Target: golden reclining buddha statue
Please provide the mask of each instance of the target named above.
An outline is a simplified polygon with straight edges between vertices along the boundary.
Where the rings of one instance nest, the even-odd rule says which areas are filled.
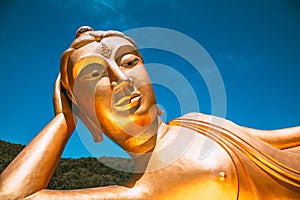
[[[53,119],[19,154],[1,174],[0,183],[0,199],[149,199],[261,199],[300,199],[300,127],[293,127],[284,129],[264,131],[243,127],[222,118],[198,113],[190,113],[166,123],[161,120],[159,116],[161,111],[156,104],[156,100],[152,85],[144,66],[143,60],[134,41],[120,32],[114,31],[94,31],[91,27],[84,26],[77,31],[76,38],[70,46],[63,54],[61,58],[60,74],[56,80],[53,98],[55,114]],[[71,190],[45,190],[58,163],[64,148],[76,126],[76,119],[74,115],[78,117],[90,131],[96,142],[102,140],[102,132],[126,151],[134,159],[136,173],[125,185]]]

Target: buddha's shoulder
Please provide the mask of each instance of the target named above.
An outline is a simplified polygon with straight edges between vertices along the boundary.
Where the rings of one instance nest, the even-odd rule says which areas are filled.
[[[233,160],[226,150],[217,142],[204,135],[206,134],[199,134],[192,129],[181,126],[172,126],[169,131],[169,132],[161,142],[162,146],[154,155],[151,164],[156,166],[161,163],[165,164],[159,170],[153,171],[146,177],[158,183],[157,185],[163,185],[168,188],[177,188],[174,192],[174,197],[181,199],[205,199],[213,194],[214,194],[215,199],[224,199],[224,197],[231,199],[236,199],[238,192],[238,174]],[[191,119],[199,119],[198,116],[192,115],[196,117]],[[178,191],[185,191],[184,195]],[[198,115],[204,118],[207,116],[202,115]]]
[[[182,163],[189,166],[189,170],[194,170],[198,172],[193,174],[199,174],[202,178],[207,177],[206,181],[217,180],[213,184],[220,184],[220,186],[230,182],[231,186],[236,184],[238,174],[235,166],[236,164],[230,152],[229,148],[220,141],[224,135],[229,136],[242,134],[243,130],[236,124],[229,120],[220,117],[198,113],[188,113],[174,121],[175,126],[171,127],[174,128],[172,135],[175,135],[177,141],[172,149],[172,152],[176,152],[176,150],[184,150],[184,152],[176,164]],[[172,121],[169,123],[172,125]]]
[[[233,122],[227,119],[220,117],[212,115],[203,114],[203,113],[192,112],[187,114],[186,114],[181,117],[175,119],[170,121],[169,125],[185,127],[189,127],[198,125],[202,127],[205,127],[217,130],[221,132],[225,131],[234,133],[240,135],[240,134],[244,135],[246,133],[244,129],[244,128]]]
[[[239,127],[239,125],[235,123],[230,120],[226,119],[226,118],[213,115],[204,114],[204,113],[195,112],[191,112],[186,114],[179,118],[182,119],[190,119],[196,121],[204,122],[208,124],[219,125],[229,125],[229,124],[233,126]]]

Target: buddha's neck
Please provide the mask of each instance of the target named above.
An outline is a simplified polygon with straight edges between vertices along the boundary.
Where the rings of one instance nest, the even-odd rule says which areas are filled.
[[[158,142],[165,136],[169,129],[169,126],[165,123],[159,118],[158,119],[157,126],[159,127],[155,129],[156,133],[151,133],[154,134],[148,141],[137,147],[137,148],[141,148],[135,152],[140,152],[138,153],[134,153],[128,152],[134,161],[135,163],[136,171],[141,172],[142,172],[146,169],[148,162],[152,155],[153,151],[155,148],[157,142]]]
[[[170,127],[159,118],[158,123],[157,139],[156,141],[158,142],[160,140],[165,136],[168,131]]]

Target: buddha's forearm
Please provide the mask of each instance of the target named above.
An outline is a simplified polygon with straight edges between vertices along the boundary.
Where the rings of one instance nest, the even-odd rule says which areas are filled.
[[[281,129],[273,130],[260,130],[249,128],[243,127],[247,132],[258,137],[268,143],[280,149],[284,149],[299,146],[300,144],[300,126],[296,127],[294,127]]]
[[[269,141],[269,143],[270,143],[277,147],[281,149],[284,149],[299,146],[300,144],[300,128],[299,126],[297,127],[293,127],[275,130],[266,131],[265,138],[265,140]]]
[[[143,191],[137,188],[129,188],[122,186],[105,186],[107,187],[90,188],[86,189],[70,190],[42,190],[24,199],[29,200],[84,200],[96,200],[94,199],[100,200],[104,199],[107,200],[111,199],[112,200],[123,200],[128,199],[132,200],[137,199],[146,199],[141,197],[143,197]]]
[[[73,127],[68,127],[63,114],[61,113],[56,116],[23,150],[19,154],[2,173],[0,177],[0,199],[19,199],[32,194],[42,189],[46,188],[57,165],[66,143],[73,131]]]

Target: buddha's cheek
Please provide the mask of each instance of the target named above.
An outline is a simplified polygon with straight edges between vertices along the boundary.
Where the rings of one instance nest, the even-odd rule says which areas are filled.
[[[84,84],[78,81],[79,82],[75,82],[73,89],[73,92],[75,99],[81,113],[86,115],[91,119],[96,119],[95,103],[94,86],[90,83],[86,83]]]
[[[97,114],[102,115],[100,116],[107,115],[112,109],[111,110],[112,104],[112,94],[110,81],[108,77],[102,77],[98,82],[95,87],[94,95],[95,101],[95,107]]]
[[[154,121],[157,119],[157,109],[156,100],[153,89],[151,84],[148,84],[141,87],[139,89],[143,95],[140,107],[139,108],[132,116],[131,114],[132,119],[136,124],[140,126],[145,127],[149,125]]]

